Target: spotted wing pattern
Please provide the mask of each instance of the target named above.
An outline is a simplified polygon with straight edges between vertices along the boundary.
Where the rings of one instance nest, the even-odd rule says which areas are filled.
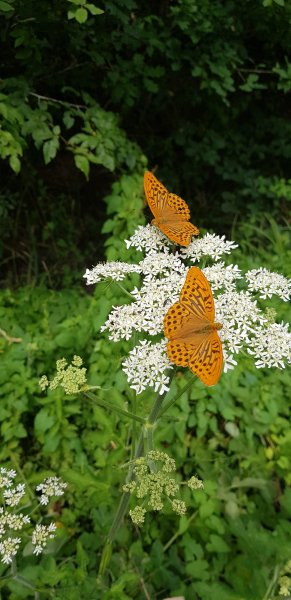
[[[161,184],[151,172],[146,172],[144,176],[144,186],[146,198],[152,212],[155,218],[154,222],[168,238],[176,243],[185,246],[189,245],[193,235],[199,235],[199,229],[189,222],[190,216],[190,211],[186,202],[177,195],[169,193],[165,187]]]
[[[214,301],[211,289],[208,280],[200,269],[196,267],[191,267],[188,272],[185,283],[180,294],[180,301],[189,304],[192,308],[195,315],[202,319],[207,319],[212,322],[215,320],[215,312]]]
[[[170,307],[164,319],[164,334],[168,338],[167,353],[171,361],[180,366],[189,367],[200,379],[204,383],[209,386],[215,385],[219,379],[223,365],[223,354],[221,341],[217,331],[219,325],[214,323],[215,311],[213,298],[210,286],[203,273],[196,267],[192,267],[188,272],[185,283],[182,289],[179,301]]]

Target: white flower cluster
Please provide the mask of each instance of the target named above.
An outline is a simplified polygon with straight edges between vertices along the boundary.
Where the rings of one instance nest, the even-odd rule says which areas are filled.
[[[131,293],[134,301],[130,304],[114,307],[110,314],[105,324],[101,327],[101,331],[109,330],[109,338],[116,342],[122,339],[130,339],[134,330],[140,332],[144,331],[152,336],[161,332],[164,316],[171,304],[179,298],[179,290],[182,286],[184,282],[186,273],[186,268],[181,264],[182,275],[175,271],[168,272],[166,277],[157,278],[152,275],[146,275],[143,284],[140,289],[134,288]]]
[[[198,262],[203,256],[207,256],[211,257],[215,261],[220,259],[222,255],[226,254],[230,254],[232,250],[239,246],[232,241],[225,240],[225,236],[220,236],[213,234],[206,233],[203,237],[193,239],[187,247],[180,250],[181,256],[186,259],[188,258],[194,262]]]
[[[0,561],[5,564],[10,564],[16,555],[22,541],[21,537],[14,537],[13,532],[17,531],[22,533],[23,528],[30,525],[31,521],[29,516],[17,511],[20,509],[18,507],[14,513],[12,510],[19,505],[26,492],[25,488],[25,484],[18,484],[13,488],[13,480],[16,476],[16,471],[0,467],[0,488],[2,488],[2,507],[0,507]],[[54,477],[49,477],[36,488],[42,492],[40,500],[40,504],[47,504],[51,496],[59,496],[63,494],[67,485],[60,478]],[[38,554],[43,551],[49,538],[54,537],[53,533],[57,527],[52,523],[47,526],[37,524],[32,533],[32,544],[34,547],[34,554]]]
[[[47,505],[51,497],[57,496],[58,497],[63,495],[66,488],[67,484],[62,481],[59,477],[54,476],[45,479],[42,484],[39,484],[36,488],[37,491],[41,491],[40,503],[43,505]]]
[[[132,303],[114,307],[100,331],[108,331],[110,340],[117,341],[124,339],[129,340],[134,332],[154,336],[163,333],[163,319],[170,306],[178,300],[188,269],[187,261],[196,261],[208,256],[213,264],[202,269],[210,284],[215,297],[216,320],[222,323],[223,327],[219,332],[223,345],[224,371],[233,368],[237,364],[236,357],[240,352],[245,351],[254,356],[256,367],[276,367],[283,368],[290,359],[290,335],[286,324],[271,323],[267,313],[258,306],[255,293],[260,290],[262,299],[276,293],[285,301],[289,287],[288,281],[281,275],[262,269],[250,271],[244,277],[238,266],[233,264],[226,266],[220,259],[223,254],[228,254],[238,245],[214,234],[207,234],[201,238],[196,238],[185,248],[181,248],[174,253],[170,252],[171,242],[155,227],[149,225],[145,227],[140,226],[126,244],[145,252],[145,257],[136,265],[128,265],[139,272],[142,280],[139,288],[135,288],[131,291]],[[155,343],[145,340],[138,343],[123,362],[123,369],[132,388],[139,394],[149,386],[162,393],[167,390],[169,383],[167,372],[171,364],[166,354],[166,341],[163,337],[161,342]],[[113,279],[118,276],[118,263],[108,263],[108,272]],[[237,281],[243,290],[237,292]]]
[[[250,341],[248,349],[249,354],[253,355],[257,359],[255,363],[257,368],[270,367],[284,368],[286,362],[291,362],[291,336],[288,332],[288,323],[274,323],[266,327],[258,327],[255,331]]]
[[[158,251],[163,250],[171,246],[171,241],[157,228],[149,224],[145,226],[139,226],[129,240],[125,240],[126,248],[134,247],[138,250],[148,252],[154,250]]]
[[[248,286],[251,291],[260,292],[260,298],[265,299],[270,298],[274,295],[278,295],[282,300],[286,301],[290,300],[291,282],[282,275],[280,274],[271,272],[265,268],[249,270],[245,275],[245,278],[248,282]]]
[[[34,547],[33,553],[37,555],[41,553],[44,549],[47,544],[48,540],[55,538],[54,533],[56,529],[56,525],[54,523],[50,523],[50,525],[46,526],[45,525],[37,524],[33,532],[32,537],[32,544]]]
[[[160,343],[154,344],[148,341],[141,341],[129,354],[128,358],[123,361],[123,369],[127,376],[131,388],[135,390],[138,395],[148,387],[152,387],[157,392],[161,394],[169,390],[169,386],[170,377],[164,373],[172,367],[166,353],[166,343],[164,339]]]
[[[83,277],[87,279],[87,285],[91,285],[95,283],[99,282],[103,279],[110,278],[114,280],[119,281],[123,280],[128,273],[136,272],[140,272],[138,265],[131,264],[119,262],[114,262],[110,263],[101,263],[93,268],[92,270],[87,269]]]
[[[232,265],[225,266],[224,262],[219,262],[209,267],[202,268],[204,274],[208,280],[211,284],[212,293],[220,289],[224,289],[227,291],[231,291],[236,289],[236,280],[240,279],[242,278],[241,271],[237,265],[230,264]]]

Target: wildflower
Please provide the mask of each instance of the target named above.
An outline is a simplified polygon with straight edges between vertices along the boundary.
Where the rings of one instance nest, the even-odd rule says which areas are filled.
[[[174,499],[172,502],[172,507],[174,512],[181,516],[185,515],[185,514],[187,511],[186,507],[185,502],[182,501],[177,499]]]
[[[291,362],[291,335],[288,331],[288,324],[283,324],[273,323],[266,328],[262,327],[257,328],[249,342],[248,353],[256,357],[255,364],[257,368],[268,367],[276,367],[281,369],[285,368],[285,362]]]
[[[0,467],[0,488],[9,487],[13,486],[13,480],[16,476],[16,472],[15,471],[11,469],[9,470],[4,467]]]
[[[50,477],[44,480],[42,484],[39,484],[36,488],[37,491],[41,491],[40,503],[43,505],[47,505],[51,497],[55,496],[59,496],[63,495],[65,490],[67,486],[67,483],[64,483],[59,477]]]
[[[143,523],[145,513],[149,510],[161,511],[168,499],[174,511],[181,515],[185,513],[186,507],[184,502],[176,498],[179,491],[179,485],[175,478],[169,475],[176,469],[175,461],[164,452],[152,450],[144,457],[137,458],[134,462],[133,472],[135,479],[123,486],[123,491],[130,493],[138,498],[143,500],[143,506],[138,505],[130,514],[134,523],[139,524]]]
[[[198,489],[203,489],[204,487],[202,480],[201,480],[195,476],[193,476],[188,480],[187,484],[189,488],[193,490]]]
[[[170,378],[165,372],[172,368],[165,350],[166,343],[164,339],[161,343],[153,344],[148,341],[143,341],[132,350],[122,364],[123,370],[126,374],[131,387],[139,394],[148,387],[152,387],[161,394],[168,390]]]
[[[218,262],[211,266],[202,269],[204,274],[211,284],[212,292],[216,291],[220,289],[224,289],[227,291],[235,290],[235,285],[236,280],[242,278],[241,271],[237,265],[230,264],[232,265],[225,266],[224,262]]]
[[[76,355],[75,355],[72,361],[72,364],[68,365],[67,360],[63,358],[56,361],[57,373],[53,379],[50,382],[45,375],[40,378],[39,385],[43,391],[48,386],[52,391],[58,387],[62,387],[67,395],[75,394],[82,390],[86,385],[86,368],[81,368],[82,364],[82,358]]]
[[[129,240],[125,240],[126,248],[134,247],[138,250],[144,250],[147,252],[154,250],[163,250],[171,246],[171,241],[157,228],[153,227],[149,224],[145,226],[139,226]]]
[[[56,526],[54,523],[50,523],[50,525],[48,526],[37,524],[33,532],[32,537],[32,545],[35,546],[33,553],[37,555],[41,553],[47,544],[48,540],[54,538],[54,531],[56,530]]]
[[[15,538],[9,537],[4,540],[0,542],[0,554],[2,563],[7,564],[11,563],[14,556],[16,555],[21,542],[21,538]]]
[[[19,484],[14,488],[10,488],[4,491],[3,494],[6,504],[12,507],[17,506],[22,498],[25,494],[25,485],[23,484]]]
[[[137,525],[142,525],[144,522],[145,518],[146,510],[140,506],[136,506],[134,509],[129,511],[129,513],[133,523]]]
[[[167,355],[163,327],[164,318],[170,307],[178,301],[189,268],[187,262],[194,262],[206,257],[210,258],[211,264],[204,267],[203,272],[210,282],[215,302],[215,319],[224,326],[218,333],[223,347],[224,373],[237,366],[237,356],[241,353],[254,355],[256,367],[285,365],[290,359],[289,335],[285,324],[275,324],[275,315],[268,310],[261,309],[256,300],[256,291],[262,290],[261,298],[277,293],[282,299],[287,299],[288,282],[285,278],[264,269],[249,271],[245,277],[237,265],[226,265],[221,260],[222,254],[228,254],[238,245],[222,236],[207,234],[198,239],[193,239],[187,247],[171,252],[172,244],[158,228],[148,225],[144,227],[140,226],[126,243],[128,248],[133,247],[144,252],[145,256],[137,265],[129,265],[128,273],[134,270],[140,274],[141,284],[139,288],[135,287],[131,290],[132,303],[113,307],[101,331],[106,331],[112,341],[129,340],[135,332],[148,336],[162,335],[161,341],[152,342],[148,337],[139,341],[122,362],[122,367],[127,376],[130,387],[139,394],[149,387],[162,394],[168,390],[170,381],[169,370],[172,365]],[[112,269],[112,273],[117,268],[115,263],[108,263],[108,269]],[[101,268],[106,268],[101,265],[98,272],[101,278]],[[126,267],[122,267],[122,273],[126,274]],[[238,282],[241,289],[237,289]]]
[[[248,286],[251,291],[259,291],[262,299],[270,298],[274,295],[278,295],[283,301],[288,301],[290,298],[290,292],[291,288],[290,283],[283,275],[269,271],[267,268],[261,268],[248,271],[245,275],[245,278],[248,282]]]
[[[215,260],[219,260],[223,254],[228,254],[234,249],[239,246],[233,242],[225,240],[225,236],[220,236],[213,234],[206,233],[203,237],[193,239],[191,243],[185,248],[182,248],[180,252],[182,257],[186,258],[190,258],[193,262],[197,262],[204,256],[208,256]]]
[[[99,282],[103,279],[109,278],[116,281],[120,281],[124,279],[127,274],[135,272],[137,273],[141,270],[138,265],[131,264],[119,262],[112,262],[110,263],[101,263],[91,269],[92,270],[87,269],[83,277],[87,279],[87,285],[91,285],[95,283]]]

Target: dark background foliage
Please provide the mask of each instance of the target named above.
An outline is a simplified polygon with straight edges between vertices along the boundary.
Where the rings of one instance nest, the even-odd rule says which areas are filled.
[[[83,0],[42,3],[36,7],[34,1],[6,0],[0,4],[1,34],[0,131],[2,135],[0,150],[2,158],[0,200],[4,271],[12,269],[14,279],[32,276],[37,280],[41,272],[50,271],[51,284],[60,285],[63,263],[80,268],[80,252],[88,261],[93,252],[102,258],[102,243],[96,243],[106,209],[103,200],[112,182],[124,172],[143,171],[146,163],[136,144],[148,158],[148,164],[170,189],[183,196],[190,203],[195,224],[228,234],[233,224],[270,211],[279,223],[285,223],[290,199],[289,167],[291,154],[290,95],[290,4],[279,1],[216,2],[187,0],[155,2],[137,2],[129,0],[99,2],[99,9]]]

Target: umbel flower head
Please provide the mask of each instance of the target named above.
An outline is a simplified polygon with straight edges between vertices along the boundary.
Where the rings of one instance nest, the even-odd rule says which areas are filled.
[[[144,521],[146,513],[150,511],[161,511],[166,503],[171,506],[172,510],[178,515],[183,516],[186,512],[186,503],[177,497],[180,488],[179,484],[173,476],[176,469],[175,461],[164,452],[152,450],[143,457],[135,459],[133,469],[134,479],[123,486],[123,491],[128,492],[138,500],[142,500],[142,504],[137,504],[129,513],[133,522],[138,525],[142,525]],[[204,484],[196,477],[192,477],[187,483],[191,490],[202,488]]]
[[[14,479],[16,476],[16,471],[2,467],[0,469],[0,498],[2,506],[0,508],[0,559],[2,563],[9,565],[16,556],[21,544],[24,539],[27,539],[27,533],[31,533],[31,541],[33,548],[33,554],[40,554],[47,544],[48,540],[54,537],[54,532],[56,527],[52,522],[48,525],[43,525],[38,523],[33,530],[29,514],[25,514],[20,511],[21,502],[27,493],[25,484],[14,484]],[[47,504],[50,496],[62,496],[67,485],[59,477],[51,477],[44,480],[36,489],[42,492],[40,499],[40,505]],[[22,508],[27,510],[27,504]],[[40,513],[37,518],[41,518]]]
[[[98,265],[91,270],[87,270],[84,276],[89,284],[96,283],[105,278],[119,281],[133,272],[140,274],[140,286],[131,290],[132,302],[119,306],[114,306],[101,330],[108,333],[110,339],[115,342],[123,339],[130,340],[135,332],[140,339],[124,359],[122,366],[131,387],[139,394],[147,388],[152,388],[162,394],[169,389],[170,373],[173,366],[168,357],[163,329],[164,318],[170,307],[177,302],[190,267],[201,260],[208,265],[201,269],[210,284],[215,304],[215,320],[224,326],[218,333],[222,343],[224,363],[224,373],[235,367],[240,354],[248,354],[253,357],[256,368],[269,367],[284,368],[291,358],[291,337],[286,323],[276,323],[273,314],[271,320],[269,307],[264,309],[260,300],[277,295],[285,302],[290,296],[290,285],[287,279],[281,275],[262,269],[250,271],[244,275],[236,264],[227,265],[221,260],[224,254],[230,254],[237,245],[221,236],[208,233],[199,239],[195,239],[185,248],[180,248],[173,253],[171,242],[160,230],[151,225],[140,226],[126,243],[127,248],[134,248],[144,252],[144,258],[136,263],[110,263]],[[151,336],[161,335],[161,341],[152,340]]]
[[[46,375],[42,376],[39,382],[41,389],[44,390],[48,387],[49,389],[53,390],[59,387],[63,388],[67,395],[71,395],[76,394],[80,391],[86,389],[86,368],[82,367],[82,358],[76,355],[73,358],[72,362],[69,366],[65,358],[56,361],[57,373],[53,379],[49,381]]]

